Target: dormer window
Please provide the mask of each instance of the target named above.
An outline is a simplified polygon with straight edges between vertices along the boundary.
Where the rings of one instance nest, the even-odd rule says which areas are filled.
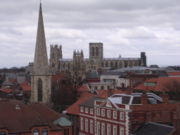
[[[39,135],[39,130],[38,129],[34,129],[33,134],[34,135]]]

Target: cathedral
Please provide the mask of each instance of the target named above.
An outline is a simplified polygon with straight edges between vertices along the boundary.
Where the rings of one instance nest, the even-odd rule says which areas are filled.
[[[140,66],[146,66],[146,56],[145,52],[141,52],[140,57],[136,58],[126,58],[122,57],[114,58],[104,58],[103,53],[103,43],[97,42],[95,43],[89,43],[89,58],[84,58],[84,56],[83,51],[74,51],[73,54],[73,58],[71,59],[64,59],[63,57],[62,50],[62,46],[55,45],[51,45],[50,52],[50,67],[52,72],[54,73],[58,72],[67,71],[71,72],[73,74],[78,74],[83,75],[81,74],[93,71],[99,71],[101,72],[116,69],[127,67]]]

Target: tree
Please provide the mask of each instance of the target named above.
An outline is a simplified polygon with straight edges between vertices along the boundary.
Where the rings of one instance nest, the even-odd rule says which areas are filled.
[[[164,85],[164,90],[168,92],[165,92],[169,95],[170,99],[175,100],[180,100],[180,81],[176,80],[171,80],[170,82]]]

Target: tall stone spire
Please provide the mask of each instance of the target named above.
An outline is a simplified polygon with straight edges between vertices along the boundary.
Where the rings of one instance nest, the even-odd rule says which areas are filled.
[[[49,71],[48,61],[46,45],[46,41],[44,27],[41,2],[40,5],[39,12],[38,27],[37,31],[36,44],[35,53],[33,69],[33,73],[31,77],[31,89],[32,87],[31,94],[31,102],[41,102],[49,104],[51,103],[51,75]]]
[[[42,75],[47,74],[48,70],[48,59],[47,55],[46,42],[45,34],[44,25],[43,18],[42,9],[42,5],[40,2],[39,15],[38,24],[37,33],[36,42],[35,55],[34,59],[33,74],[40,74],[38,75],[44,74]]]

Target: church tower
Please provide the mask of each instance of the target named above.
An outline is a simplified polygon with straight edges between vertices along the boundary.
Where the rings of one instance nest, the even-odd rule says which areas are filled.
[[[44,27],[43,17],[42,12],[42,7],[40,2],[39,14],[38,23],[36,42],[35,53],[34,59],[33,70],[31,78],[31,89],[32,87],[31,94],[31,102],[35,102],[50,103],[51,99],[51,77],[49,69],[47,52],[46,45],[46,41]]]

